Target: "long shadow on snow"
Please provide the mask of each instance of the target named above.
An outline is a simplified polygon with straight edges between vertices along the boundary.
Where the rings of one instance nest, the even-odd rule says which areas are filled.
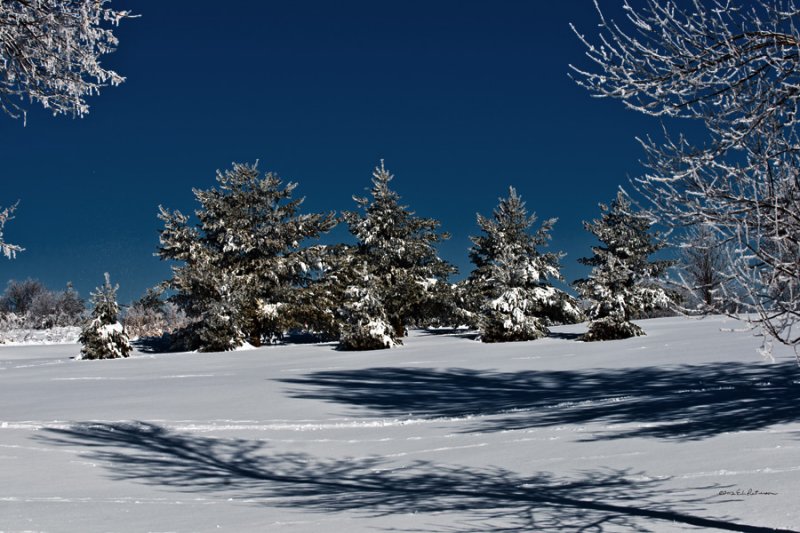
[[[685,440],[700,439],[726,432],[761,429],[772,425],[800,420],[800,377],[795,363],[770,364],[715,363],[703,365],[562,371],[489,372],[457,368],[443,370],[419,368],[372,368],[356,370],[314,372],[303,377],[280,380],[295,386],[291,393],[296,398],[319,399],[363,408],[386,416],[458,417],[470,415],[477,416],[469,431],[494,431],[597,422],[605,424],[643,424],[638,427],[613,428],[586,438],[596,440],[638,436]]]
[[[705,510],[701,502],[720,503],[719,485],[692,488],[710,495],[700,499],[658,489],[659,481],[634,481],[633,473],[622,471],[586,472],[579,478],[556,478],[546,472],[526,477],[501,468],[473,469],[418,461],[402,468],[389,468],[379,459],[320,460],[306,454],[271,454],[262,442],[239,439],[222,439],[176,433],[155,424],[139,423],[82,423],[67,429],[51,429],[37,439],[48,444],[87,448],[89,457],[103,462],[116,480],[137,480],[151,485],[172,487],[185,492],[221,492],[228,496],[237,495],[267,505],[319,512],[357,511],[371,516],[406,515],[411,512],[458,513],[458,531],[498,531],[502,521],[505,531],[580,530],[602,532],[604,528],[646,531],[653,520],[732,531],[762,533],[773,529],[735,524],[724,518],[704,518],[695,514]]]

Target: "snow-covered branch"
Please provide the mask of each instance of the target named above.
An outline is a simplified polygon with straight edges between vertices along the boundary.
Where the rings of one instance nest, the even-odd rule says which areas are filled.
[[[733,278],[747,293],[744,300],[755,306],[766,333],[784,343],[800,346],[800,285],[800,140],[797,133],[798,107],[800,100],[800,10],[794,0],[759,0],[747,3],[730,0],[647,1],[634,3],[626,0],[623,5],[628,21],[619,24],[602,17],[599,45],[580,35],[594,68],[572,67],[577,82],[596,96],[620,99],[628,108],[650,115],[693,119],[704,124],[708,137],[699,147],[682,135],[666,135],[664,140],[642,139],[649,171],[634,182],[662,223],[678,228],[705,224],[729,250]]]
[[[16,245],[5,242],[3,232],[5,224],[7,221],[13,218],[13,214],[16,209],[17,204],[14,204],[13,206],[0,210],[0,253],[10,259],[15,257],[16,253],[24,249]]]
[[[121,84],[125,79],[114,71],[101,66],[100,57],[115,50],[118,40],[112,30],[121,20],[132,16],[130,12],[105,7],[110,0],[0,0],[0,108],[15,119],[26,112],[21,106],[24,99],[41,104],[55,115],[64,114],[81,117],[90,111],[84,97],[99,93],[102,87]]]

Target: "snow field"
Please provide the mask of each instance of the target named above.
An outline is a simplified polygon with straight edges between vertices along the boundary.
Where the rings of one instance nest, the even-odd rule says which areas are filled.
[[[605,343],[580,343],[573,338],[584,326],[554,327],[554,336],[532,342],[484,345],[462,334],[413,333],[402,348],[372,352],[337,352],[331,344],[277,346],[237,352],[202,354],[138,354],[123,360],[73,361],[79,346],[0,347],[0,531],[383,531],[492,531],[505,527],[512,531],[683,531],[693,528],[741,531],[800,530],[796,488],[800,473],[799,372],[789,353],[776,349],[776,363],[763,362],[755,351],[760,341],[749,333],[719,331],[739,326],[724,317],[701,320],[677,318],[640,321],[649,336]]]

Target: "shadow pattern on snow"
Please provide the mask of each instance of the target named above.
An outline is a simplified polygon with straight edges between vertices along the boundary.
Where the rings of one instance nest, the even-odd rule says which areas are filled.
[[[318,399],[363,408],[383,416],[452,417],[475,416],[469,431],[495,431],[587,423],[628,424],[628,427],[610,428],[585,438],[591,440],[642,437],[684,440],[702,439],[726,432],[762,429],[772,425],[800,421],[800,373],[795,363],[776,364],[715,363],[703,365],[562,371],[527,371],[507,373],[466,369],[384,368],[315,372],[302,377],[279,380],[296,386],[290,393],[295,398]]]
[[[684,496],[658,489],[658,480],[637,481],[629,471],[586,472],[579,479],[559,479],[545,473],[525,477],[501,468],[472,469],[417,461],[401,468],[388,468],[380,459],[320,460],[303,453],[271,454],[262,442],[239,439],[222,439],[177,433],[157,425],[137,422],[131,423],[82,423],[67,429],[47,429],[47,434],[35,438],[47,443],[88,449],[87,456],[104,462],[115,480],[133,480],[193,493],[217,491],[246,498],[265,505],[319,512],[357,511],[373,517],[426,511],[430,513],[459,512],[457,531],[517,531],[572,530],[601,532],[609,528],[615,530],[649,531],[651,522],[664,520],[683,525],[756,533],[775,530],[760,527],[735,524],[723,518],[704,518],[691,513],[703,512],[702,502],[708,499]],[[691,489],[717,492],[723,487],[716,485]],[[713,495],[715,502],[724,501]]]

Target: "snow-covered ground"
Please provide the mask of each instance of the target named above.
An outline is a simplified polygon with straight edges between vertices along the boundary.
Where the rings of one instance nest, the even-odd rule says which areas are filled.
[[[9,346],[42,345],[77,343],[81,332],[81,328],[77,326],[66,326],[46,329],[13,329],[0,331],[0,345]]]
[[[97,531],[347,531],[681,531],[695,527],[733,531],[800,530],[800,373],[789,351],[775,349],[776,362],[764,362],[756,352],[759,342],[751,333],[720,331],[740,324],[717,317],[703,320],[676,318],[642,321],[648,337],[602,343],[581,343],[573,339],[583,326],[557,327],[553,337],[526,343],[486,345],[459,334],[414,333],[402,348],[375,352],[338,352],[329,344],[281,346],[217,354],[138,354],[123,361],[73,361],[78,345],[0,347],[0,531],[92,532]]]

